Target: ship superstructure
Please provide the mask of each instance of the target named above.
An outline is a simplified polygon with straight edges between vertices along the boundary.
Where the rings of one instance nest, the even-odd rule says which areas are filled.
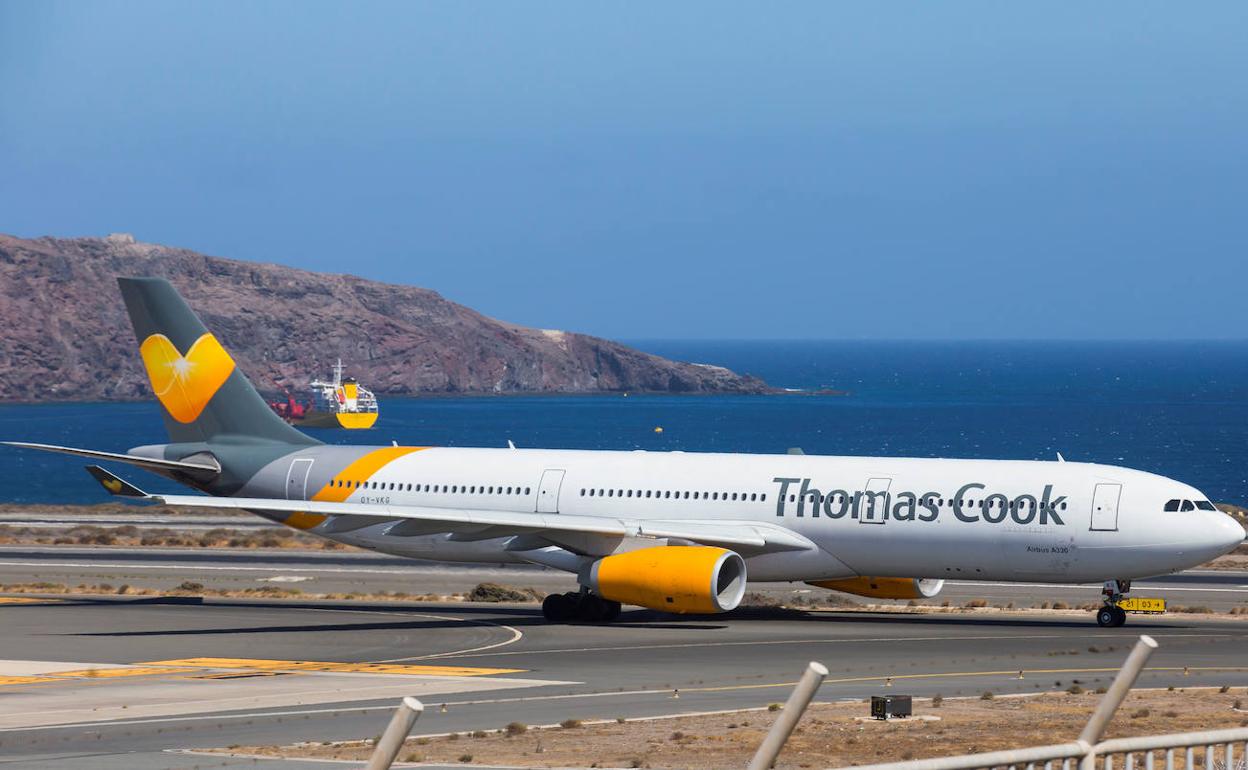
[[[371,429],[378,417],[378,404],[374,393],[361,385],[352,377],[343,377],[344,368],[340,358],[334,366],[332,380],[315,379],[310,383],[311,400],[307,405],[299,404],[289,397],[286,403],[276,403],[272,405],[275,411],[293,424],[303,427],[317,427],[355,429]]]

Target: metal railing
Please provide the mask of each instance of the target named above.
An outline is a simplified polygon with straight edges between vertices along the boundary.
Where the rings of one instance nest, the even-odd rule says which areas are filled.
[[[1100,770],[1160,770],[1158,758],[1163,762],[1165,770],[1245,770],[1244,750],[1248,740],[1248,727],[1235,729],[1115,739],[1091,745],[1083,741],[1014,750],[940,758],[857,766],[853,770],[1057,770],[1074,770],[1076,762],[1082,768],[1087,763]]]
[[[1067,743],[967,755],[856,766],[852,770],[1059,770],[1117,770],[1159,770],[1159,759],[1167,770],[1248,770],[1248,727],[1221,730],[1125,738],[1102,741],[1103,734],[1114,714],[1127,696],[1157,644],[1149,636],[1141,636],[1077,740]],[[771,767],[800,716],[793,714],[775,724],[749,766],[749,770],[764,770]],[[791,703],[810,686],[805,676],[795,690]],[[812,688],[800,703],[802,709],[813,694]]]
[[[415,697],[405,697],[401,701],[385,731],[379,738],[365,770],[388,770],[396,759],[414,724],[423,712],[424,705]]]
[[[1115,770],[1115,756],[1123,757],[1122,767],[1126,770],[1141,766],[1148,770],[1155,768],[1155,755],[1163,752],[1165,770],[1175,770],[1180,766],[1186,770],[1202,766],[1208,770],[1236,770],[1245,768],[1244,753],[1248,745],[1248,728],[1233,729],[1116,739],[1103,742],[1094,747],[1098,756],[1103,758],[1103,770]],[[1182,750],[1181,765],[1176,763],[1176,752]],[[1197,754],[1197,749],[1203,749],[1203,756]],[[1239,746],[1238,756],[1234,749]],[[1136,759],[1138,754],[1143,763]]]

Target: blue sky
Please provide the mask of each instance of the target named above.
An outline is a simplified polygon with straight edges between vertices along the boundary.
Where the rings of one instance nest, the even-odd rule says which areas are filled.
[[[799,3],[742,5],[718,3],[22,3],[0,0],[0,231],[26,236],[133,232],[138,238],[217,254],[427,286],[490,315],[524,324],[633,338],[1244,338],[1241,303],[1248,277],[1248,4]]]

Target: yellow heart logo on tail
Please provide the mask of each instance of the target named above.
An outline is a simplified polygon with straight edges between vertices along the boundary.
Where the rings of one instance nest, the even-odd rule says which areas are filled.
[[[198,338],[185,355],[181,354],[170,340],[164,334],[153,334],[142,342],[140,352],[154,392],[169,414],[178,422],[189,423],[197,419],[212,398],[234,370],[235,363],[213,335],[205,334]]]
[[[122,488],[122,483],[116,479],[106,479],[102,481],[103,486],[109,491],[114,494],[118,494]]]

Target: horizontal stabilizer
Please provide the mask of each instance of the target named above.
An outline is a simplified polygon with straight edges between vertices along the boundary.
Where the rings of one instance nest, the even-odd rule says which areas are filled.
[[[5,441],[0,443],[5,445],[84,457],[101,461],[119,462],[159,472],[180,471],[198,476],[219,474],[221,469],[218,465],[205,462],[187,462],[136,456],[132,455],[45,444],[22,442]]]
[[[114,474],[97,465],[87,465],[86,469],[111,495],[123,497],[140,498],[148,498],[148,494]]]

